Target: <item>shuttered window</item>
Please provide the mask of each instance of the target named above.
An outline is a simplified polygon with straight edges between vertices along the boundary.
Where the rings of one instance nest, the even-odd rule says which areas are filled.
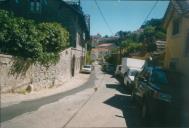
[[[180,25],[179,24],[179,20],[177,19],[176,18],[173,22],[173,26],[172,29],[173,27],[172,34],[173,35],[175,35],[179,33],[179,29]]]
[[[30,11],[33,13],[39,13],[41,10],[41,4],[40,0],[30,0]]]
[[[186,42],[185,55],[189,57],[189,30],[188,30]]]

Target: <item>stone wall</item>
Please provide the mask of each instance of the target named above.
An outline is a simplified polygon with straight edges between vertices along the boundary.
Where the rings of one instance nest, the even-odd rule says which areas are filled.
[[[72,49],[74,48],[69,48],[60,53],[60,58],[59,62],[55,65],[53,65],[48,68],[42,66],[38,64],[30,66],[24,75],[18,74],[13,74],[9,72],[11,72],[11,68],[13,64],[14,60],[12,56],[0,54],[0,87],[1,93],[12,92],[16,92],[21,89],[25,89],[29,86],[33,88],[31,89],[38,90],[42,88],[47,88],[55,86],[63,85],[64,82],[72,78],[73,76],[78,74],[80,70],[81,61],[82,55],[82,50]],[[73,66],[75,67],[73,69],[72,65]]]

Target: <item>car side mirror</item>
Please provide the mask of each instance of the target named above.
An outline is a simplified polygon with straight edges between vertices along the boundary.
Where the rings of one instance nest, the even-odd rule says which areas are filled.
[[[147,81],[148,80],[144,78],[146,77],[139,77],[139,80],[145,82],[146,84]]]
[[[146,79],[144,79],[143,82],[146,83],[149,81]]]

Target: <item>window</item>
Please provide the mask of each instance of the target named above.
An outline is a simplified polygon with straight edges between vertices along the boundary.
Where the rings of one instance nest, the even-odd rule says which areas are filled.
[[[175,70],[177,68],[178,60],[177,58],[172,58],[169,64],[170,69],[171,69]]]
[[[30,11],[34,13],[37,13],[41,11],[41,5],[40,0],[30,0]]]
[[[189,56],[189,31],[188,31],[186,39],[186,43],[185,54],[187,56]]]
[[[180,28],[179,24],[179,20],[177,19],[173,21],[173,28],[172,35],[175,35],[179,33],[179,26]]]
[[[33,12],[34,12],[34,5],[35,5],[33,1],[31,1],[30,4],[30,11]]]
[[[36,11],[40,12],[38,11],[40,11],[40,6],[41,8],[40,3],[41,2],[36,2]]]

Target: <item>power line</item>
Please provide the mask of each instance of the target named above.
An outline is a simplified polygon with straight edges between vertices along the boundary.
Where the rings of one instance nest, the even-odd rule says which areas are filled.
[[[96,0],[94,0],[97,7],[106,25],[112,35],[113,35],[113,34],[112,30],[107,21],[103,14],[101,9],[98,4]]]
[[[145,23],[152,12],[157,5],[159,1],[160,0],[157,0],[154,4],[149,12],[145,18],[142,24],[143,25]]]

